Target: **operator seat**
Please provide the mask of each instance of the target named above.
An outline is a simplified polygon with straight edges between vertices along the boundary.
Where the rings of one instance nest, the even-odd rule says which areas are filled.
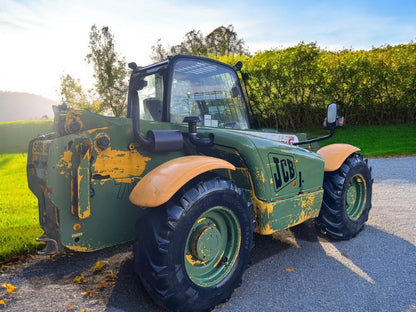
[[[150,115],[154,121],[162,121],[163,103],[163,102],[158,99],[154,98],[148,98],[143,101],[143,103],[145,112],[145,116],[149,116]]]

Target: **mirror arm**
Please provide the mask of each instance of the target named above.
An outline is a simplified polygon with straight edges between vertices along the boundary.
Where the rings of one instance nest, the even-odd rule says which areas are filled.
[[[298,145],[309,144],[320,141],[327,139],[333,136],[333,135],[335,131],[335,124],[334,124],[330,126],[330,134],[329,134],[325,136],[320,137],[309,140],[304,141],[300,142],[296,142],[292,144],[294,145]]]

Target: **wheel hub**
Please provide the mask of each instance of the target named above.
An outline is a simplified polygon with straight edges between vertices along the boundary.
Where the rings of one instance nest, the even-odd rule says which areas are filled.
[[[202,226],[197,230],[197,234],[194,243],[193,242],[192,255],[200,261],[209,261],[213,259],[218,253],[220,249],[218,249],[221,236],[220,232],[216,229],[215,225],[211,225],[207,226]]]
[[[229,208],[221,206],[215,206],[204,212],[194,224],[191,229],[185,245],[185,267],[189,278],[196,284],[202,287],[207,287],[215,285],[224,279],[231,271],[237,259],[241,242],[241,231],[237,217]]]
[[[360,175],[356,175],[351,178],[349,185],[346,196],[346,209],[348,217],[352,220],[357,220],[361,216],[366,202],[366,198],[365,194],[366,192],[366,184],[364,178]]]

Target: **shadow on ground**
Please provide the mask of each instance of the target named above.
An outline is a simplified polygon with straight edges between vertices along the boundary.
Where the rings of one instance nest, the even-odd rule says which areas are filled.
[[[244,274],[242,286],[235,290],[229,302],[218,306],[215,311],[392,311],[416,311],[416,247],[407,241],[368,225],[356,238],[348,241],[330,241],[336,249],[374,280],[374,283],[368,282],[335,259],[327,255],[317,239],[317,233],[311,221],[292,229],[299,249],[266,236],[255,236],[255,244],[251,257],[251,265]],[[41,311],[66,311],[57,307],[56,303],[51,297],[50,289],[60,289],[67,292],[75,291],[73,298],[87,289],[85,285],[74,285],[73,278],[81,274],[89,274],[97,260],[108,261],[113,265],[112,270],[117,270],[118,279],[104,291],[89,299],[84,297],[79,305],[84,302],[89,311],[129,312],[138,311],[165,311],[153,303],[133,271],[133,261],[130,243],[119,247],[86,254],[76,254],[60,256],[53,259],[38,259],[27,262],[22,268],[9,271],[0,275],[0,283],[13,283],[22,290],[21,294],[11,294],[6,298],[8,306],[12,311],[24,310]],[[55,294],[56,300],[67,300],[68,294]],[[33,309],[33,300],[39,301],[43,304]],[[291,267],[292,272],[284,271]],[[61,306],[67,307],[64,301]]]

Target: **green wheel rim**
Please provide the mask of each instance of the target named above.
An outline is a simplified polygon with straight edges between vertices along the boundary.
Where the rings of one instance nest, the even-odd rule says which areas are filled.
[[[367,190],[366,182],[362,175],[358,174],[352,177],[349,184],[347,191],[346,200],[346,210],[348,217],[352,220],[357,220],[361,216],[365,206],[366,202],[366,188]]]
[[[231,271],[237,259],[239,253],[241,241],[241,231],[239,222],[234,212],[226,207],[218,206],[210,209],[203,213],[193,225],[186,241],[184,259],[186,271],[190,279],[196,284],[202,287],[209,287],[217,284],[223,280]]]

